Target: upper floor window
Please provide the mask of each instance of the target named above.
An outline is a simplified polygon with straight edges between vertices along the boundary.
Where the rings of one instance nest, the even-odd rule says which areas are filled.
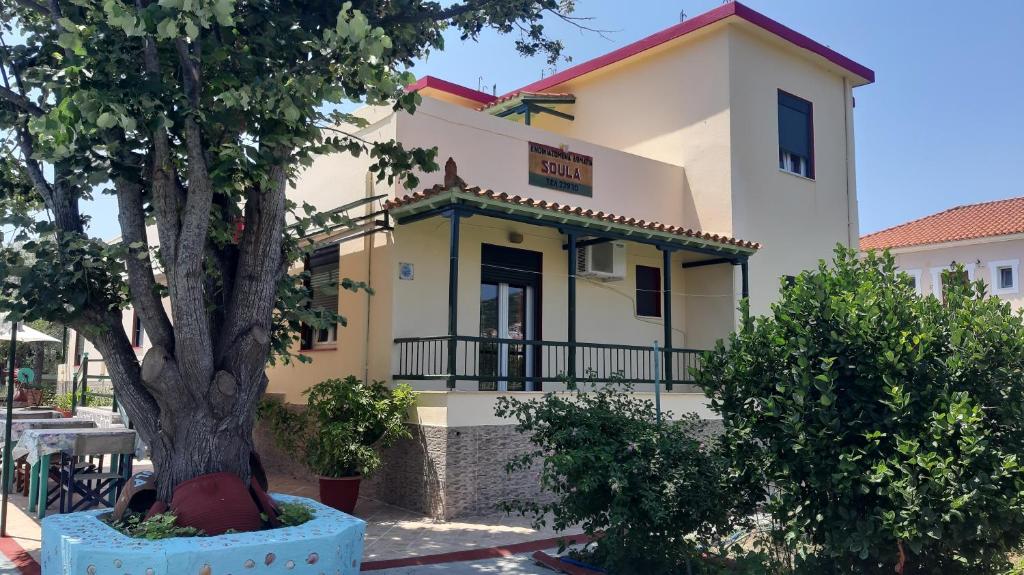
[[[137,312],[133,311],[133,322],[131,336],[132,347],[139,348],[143,347],[145,336],[145,331],[140,317]]]
[[[638,316],[653,317],[661,317],[661,270],[656,267],[637,265],[635,278],[636,288],[636,312]]]
[[[993,295],[1015,294],[1019,292],[1019,279],[1018,274],[1019,260],[1013,260],[993,261],[989,263],[991,291]]]
[[[778,95],[779,155],[779,169],[809,178],[814,178],[813,127],[813,108],[810,102],[779,90]]]
[[[307,267],[309,274],[308,286],[312,291],[309,307],[313,309],[319,309],[337,312],[339,308],[339,271],[340,255],[338,245],[334,245],[316,250],[309,258],[307,262]],[[311,349],[336,346],[337,338],[337,323],[326,327],[315,328],[304,324],[302,332],[302,349]]]

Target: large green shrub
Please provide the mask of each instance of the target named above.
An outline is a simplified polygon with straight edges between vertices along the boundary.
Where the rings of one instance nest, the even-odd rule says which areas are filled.
[[[305,392],[309,399],[305,411],[292,411],[279,402],[264,402],[260,407],[260,416],[268,421],[278,445],[291,453],[301,455],[312,472],[325,477],[349,477],[359,475],[370,475],[381,466],[380,449],[391,446],[396,440],[411,436],[405,424],[408,410],[415,402],[415,396],[411,388],[404,384],[391,389],[379,381],[365,383],[352,375],[342,379],[329,379],[315,385]]]
[[[991,573],[1005,567],[1008,553],[1022,542],[1024,520],[1024,322],[1005,302],[984,297],[983,285],[952,281],[943,300],[917,296],[908,277],[898,272],[891,256],[871,254],[860,260],[854,252],[839,248],[831,267],[822,262],[816,270],[803,273],[783,293],[768,316],[745,321],[741,330],[707,357],[697,379],[726,423],[724,441],[734,462],[734,475],[763,496],[775,526],[773,534],[797,565],[819,573]]]
[[[706,449],[699,442],[703,425],[692,414],[658,424],[653,403],[629,394],[630,388],[611,385],[562,394],[549,393],[538,399],[525,401],[510,397],[500,397],[496,414],[516,419],[518,431],[527,435],[534,449],[507,464],[509,473],[539,468],[540,487],[552,497],[547,502],[532,500],[503,502],[503,508],[532,517],[538,527],[549,521],[558,532],[580,525],[586,534],[597,537],[595,559],[613,574],[687,573],[686,563],[702,553],[718,555],[725,551],[721,542],[733,521],[724,461]]]

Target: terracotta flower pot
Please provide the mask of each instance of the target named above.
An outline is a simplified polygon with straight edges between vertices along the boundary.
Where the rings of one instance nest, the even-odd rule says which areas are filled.
[[[361,480],[361,476],[357,476],[337,478],[319,476],[319,485],[320,501],[325,505],[349,514],[354,513],[358,497]]]

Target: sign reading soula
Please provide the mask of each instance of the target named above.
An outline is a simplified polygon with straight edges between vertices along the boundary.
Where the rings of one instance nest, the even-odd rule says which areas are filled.
[[[592,196],[593,176],[593,157],[533,142],[529,142],[529,184],[535,186],[586,196]]]

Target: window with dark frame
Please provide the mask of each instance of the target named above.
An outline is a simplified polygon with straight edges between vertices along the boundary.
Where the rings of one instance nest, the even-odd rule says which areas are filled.
[[[133,311],[133,322],[131,338],[132,346],[136,348],[140,348],[144,346],[145,332],[141,319],[136,312]]]
[[[813,105],[809,102],[779,89],[778,96],[779,158],[779,168],[784,171],[810,178],[814,178],[813,127]]]
[[[1011,289],[1015,287],[1013,268],[1012,266],[1003,266],[998,268],[998,289]]]
[[[661,308],[662,292],[661,269],[656,267],[637,265],[635,277],[636,287],[636,311],[638,316],[649,317],[661,317],[662,313]]]
[[[315,310],[327,310],[337,312],[339,305],[338,293],[339,275],[339,245],[334,245],[318,249],[309,256],[306,263],[306,267],[309,272],[309,277],[307,285],[311,292],[311,298],[309,308]],[[306,350],[321,348],[332,348],[336,346],[337,336],[337,323],[327,327],[316,328],[308,325],[303,325],[301,336],[301,349]]]

